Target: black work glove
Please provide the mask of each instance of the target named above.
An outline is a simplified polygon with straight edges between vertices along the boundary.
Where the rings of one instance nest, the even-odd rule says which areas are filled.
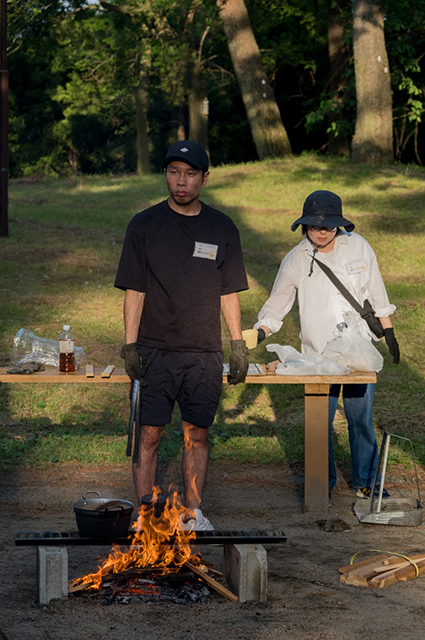
[[[141,358],[138,352],[137,343],[130,343],[123,346],[121,352],[121,356],[124,360],[125,368],[126,373],[132,381],[137,380],[141,380],[142,386],[146,386],[147,382],[143,379],[150,364],[150,361],[146,358]]]
[[[387,328],[383,330],[386,343],[389,349],[390,353],[393,357],[393,364],[399,364],[400,360],[400,352],[398,343],[395,337],[393,328]]]
[[[260,327],[257,331],[258,335],[257,345],[266,339],[266,335],[264,330],[261,328]]]
[[[228,377],[228,383],[235,385],[243,381],[246,377],[249,365],[248,352],[245,341],[241,339],[239,340],[231,340],[231,353],[229,357],[229,361],[230,373]]]

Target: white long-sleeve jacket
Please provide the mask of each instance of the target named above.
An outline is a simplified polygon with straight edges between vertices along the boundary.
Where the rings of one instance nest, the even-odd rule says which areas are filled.
[[[297,294],[300,315],[302,352],[308,354],[321,354],[329,340],[333,339],[337,324],[343,321],[343,313],[354,310],[318,265],[314,265],[312,273],[309,277],[313,253],[313,246],[306,237],[284,257],[279,269],[270,296],[258,314],[258,321],[253,327],[257,329],[261,325],[268,327],[273,334],[281,329],[283,319],[291,309]],[[329,253],[317,252],[316,257],[322,262],[327,264],[350,292],[361,304],[368,298],[378,317],[387,317],[395,311],[396,307],[390,303],[373,249],[363,237],[355,233],[349,233],[340,230],[336,236],[333,250]],[[362,335],[369,338],[373,337],[365,321],[361,320]]]

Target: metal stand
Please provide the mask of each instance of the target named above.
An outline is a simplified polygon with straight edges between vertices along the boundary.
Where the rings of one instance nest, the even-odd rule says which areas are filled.
[[[371,491],[371,496],[370,500],[361,499],[357,500],[354,506],[354,511],[361,523],[378,524],[409,526],[419,526],[422,522],[422,508],[419,485],[412,443],[409,439],[397,435],[384,432],[383,438],[379,454],[378,463]],[[410,443],[415,471],[418,499],[404,498],[383,498],[383,493],[390,441],[390,437],[395,437]],[[375,495],[375,492],[381,466],[382,463],[381,479],[378,496]]]

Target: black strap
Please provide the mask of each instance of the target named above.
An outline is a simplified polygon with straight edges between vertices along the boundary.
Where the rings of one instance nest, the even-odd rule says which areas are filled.
[[[368,312],[352,295],[341,282],[329,267],[318,260],[315,257],[314,260],[328,277],[344,297],[361,316],[363,318]]]

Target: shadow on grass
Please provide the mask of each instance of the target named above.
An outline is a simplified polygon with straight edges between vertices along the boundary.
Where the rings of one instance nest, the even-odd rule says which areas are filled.
[[[398,366],[392,364],[385,343],[380,343],[379,347],[385,357],[385,367],[378,377],[374,408],[374,421],[377,431],[384,429],[412,439],[416,458],[421,465],[425,465],[424,429],[425,415],[423,400],[425,396],[425,387],[421,365],[417,366],[404,355],[403,333],[398,335],[396,318],[396,331],[401,345],[402,363]],[[300,239],[295,234],[293,243],[289,242],[287,233],[275,234],[271,241],[261,231],[261,221],[257,228],[246,222],[242,208],[224,207],[239,228],[244,245],[251,248],[245,251],[247,272],[264,288],[258,310],[267,298],[282,258]],[[276,408],[276,423],[262,423],[266,433],[274,432],[284,452],[284,456],[290,464],[292,454],[296,451],[297,465],[301,460],[299,453],[303,448],[303,406],[299,403],[304,392],[301,387],[296,399],[287,388],[270,385],[268,391],[272,404]],[[419,203],[425,192],[425,186],[411,194],[404,193],[391,194],[391,215],[386,211],[368,216],[368,226],[385,234],[405,232],[414,235],[422,232],[425,227],[425,221],[417,214]],[[373,183],[369,196],[347,197],[344,201],[371,212],[383,210],[378,194],[382,186],[382,177],[387,176],[389,180],[398,173],[393,167],[376,171],[376,182],[371,174],[371,167],[365,166],[354,170],[346,177],[347,166],[339,175],[345,178],[347,185],[360,184],[366,176]],[[297,312],[293,309],[290,316],[285,319],[284,328],[270,340],[283,344],[299,345],[296,334],[298,330]],[[295,444],[285,431],[285,421],[288,416],[288,409],[278,409],[282,400],[289,399],[289,403],[298,403],[298,436]],[[335,457],[346,480],[352,481],[349,477],[349,453],[345,444],[335,435]],[[413,291],[407,282],[399,282],[394,292],[402,299],[407,313],[412,294],[416,297],[424,291]],[[251,390],[241,394],[239,405],[239,414],[234,414],[235,422],[244,413],[247,403],[260,394],[259,385],[251,385]],[[336,169],[333,165],[326,168],[300,169],[300,178],[316,175],[331,177]],[[251,362],[266,362],[271,359],[264,346],[260,346],[250,357]],[[243,329],[249,327],[257,320],[251,313],[244,315],[243,293],[242,296]],[[247,426],[243,435],[257,434],[256,430]],[[218,198],[212,205],[220,209],[222,205]],[[391,301],[398,305],[398,299],[391,294]],[[225,361],[228,353],[225,344]],[[318,184],[316,188],[325,188]]]
[[[23,225],[18,221],[13,222],[13,231],[19,231],[19,242],[9,249],[8,278],[5,287],[10,291],[3,294],[5,301],[0,321],[0,332],[10,331],[10,317],[14,317],[19,326],[34,326],[45,318],[46,313],[33,301],[43,299],[51,305],[63,305],[60,291],[50,283],[62,285],[64,272],[56,270],[57,253],[42,252],[46,242],[38,240],[38,250],[29,254],[40,229],[47,235],[49,247],[62,246],[64,226],[49,223],[49,212],[36,207],[30,213],[36,223]],[[370,188],[368,195],[360,194],[343,197],[344,206],[363,209],[368,216],[359,220],[358,226],[390,235],[402,232],[409,236],[422,233],[425,223],[417,213],[425,188],[412,192],[391,192],[390,209],[382,212],[382,193],[390,190],[392,178],[400,173],[392,167],[372,171],[369,166],[353,167],[346,162],[330,163],[315,161],[307,166],[281,164],[297,181],[315,181],[317,189],[324,188],[337,178],[339,184],[351,188],[362,185],[366,179]],[[239,169],[232,168],[216,189],[213,180],[208,188],[208,202],[231,216],[239,228],[249,275],[255,286],[251,292],[259,303],[255,310],[242,293],[243,328],[251,327],[262,304],[266,300],[282,258],[300,239],[299,234],[287,234],[290,223],[299,215],[280,208],[285,206],[284,198],[277,203],[273,215],[282,215],[282,232],[267,228],[265,213],[250,221],[247,211],[249,205],[227,207],[220,199],[220,189],[229,188],[238,180],[238,186],[247,184],[258,171],[255,165]],[[261,394],[260,384],[244,387],[234,408],[228,409],[225,405],[226,389],[212,434],[221,446],[233,438],[275,438],[277,442],[277,458],[292,466],[295,476],[303,462],[304,441],[303,388],[268,385],[267,392],[276,417],[252,415],[245,424],[243,420],[248,408]],[[44,424],[37,418],[26,417],[14,426],[14,445],[6,454],[24,464],[41,449],[40,441],[49,439],[59,451],[67,441],[104,436],[104,455],[112,455],[107,446],[125,456],[127,408],[123,409],[118,422],[108,414],[108,399],[103,399],[94,413],[86,415],[78,425],[72,416],[82,411],[77,402],[78,392],[74,390],[76,401],[65,422]],[[425,391],[420,364],[410,364],[404,356],[404,345],[401,339],[402,365],[394,367],[387,358],[384,370],[379,376],[375,402],[375,424],[393,432],[413,438],[418,462],[425,464],[423,399]],[[67,247],[71,255],[75,249],[76,263],[69,262],[67,273],[71,279],[77,268],[77,277],[72,295],[77,297],[85,276],[78,259],[78,249],[100,242],[102,264],[94,265],[103,278],[113,280],[119,253],[117,245],[132,214],[127,210],[124,215],[122,208],[115,223],[104,224],[100,234],[95,237],[92,230],[84,238],[85,219],[80,213],[72,223],[74,231],[79,224],[82,237]],[[174,460],[181,454],[181,432],[176,420],[167,430],[159,453],[163,460]],[[281,344],[291,344],[299,348],[297,309],[286,318],[283,329],[273,339]],[[105,183],[105,191],[113,195],[114,207],[136,190],[137,180],[129,179],[121,194]],[[406,283],[400,282],[395,292],[407,308],[422,292],[410,289]],[[335,456],[345,469],[349,467],[347,446],[335,436]],[[23,278],[18,243],[26,246],[26,257],[31,256],[31,267]],[[262,345],[252,354],[251,361],[266,362],[272,358]],[[8,393],[3,384],[0,391],[6,422],[10,421]],[[88,226],[93,229],[103,215],[98,202]],[[21,424],[31,433],[26,444],[19,442]],[[141,190],[140,202],[156,197],[154,192]],[[226,361],[229,351],[227,333],[223,341]],[[261,459],[266,465],[270,454],[266,451]],[[93,191],[93,203],[100,197]],[[218,445],[212,442],[212,456]],[[399,300],[391,295],[392,301],[397,305]],[[250,459],[255,459],[254,445]]]

